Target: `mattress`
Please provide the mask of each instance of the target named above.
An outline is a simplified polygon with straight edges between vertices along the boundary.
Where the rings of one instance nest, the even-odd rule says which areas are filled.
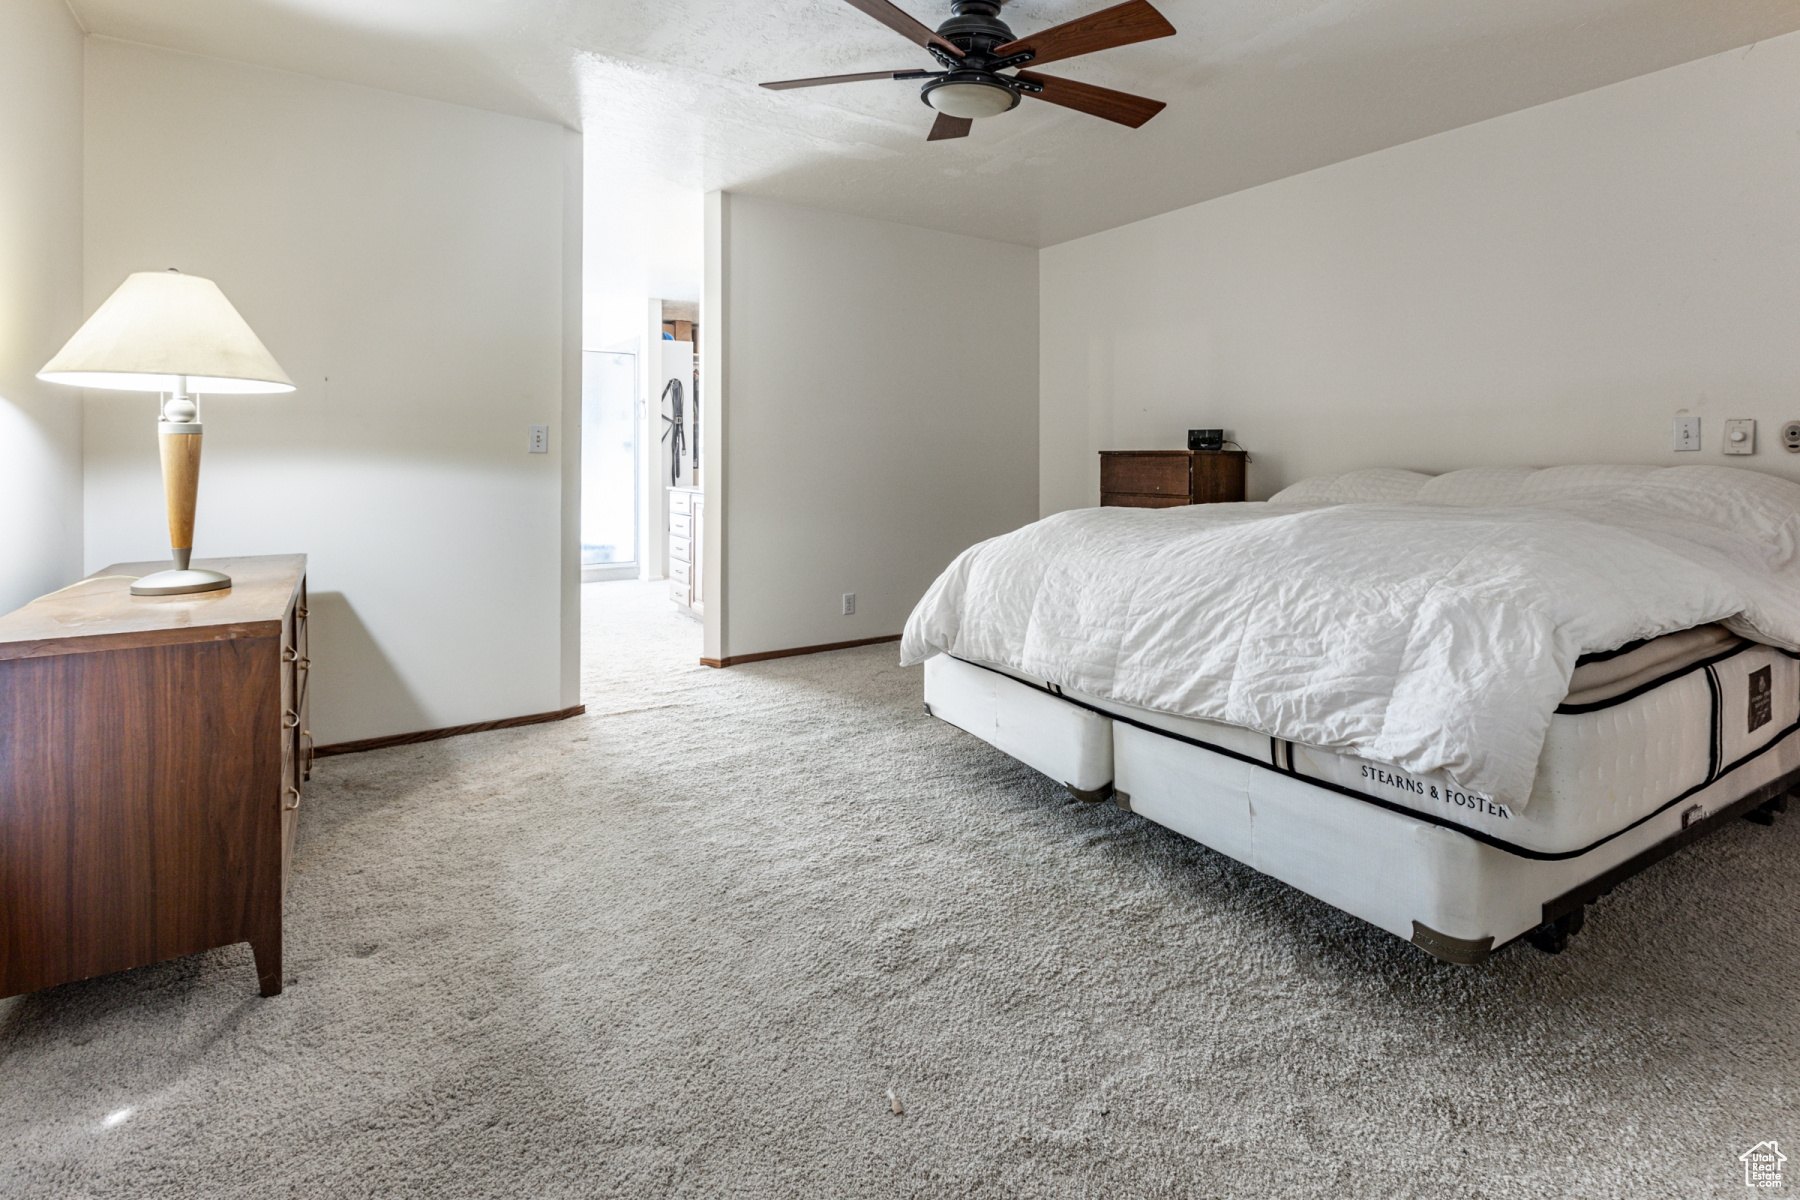
[[[1740,639],[1717,626],[1705,626],[1582,658],[1575,671],[1568,696],[1553,717],[1528,802],[1516,806],[1459,786],[1445,776],[1410,773],[1367,759],[1269,737],[1241,727],[1142,709],[1063,689],[1013,670],[935,656],[938,687],[927,686],[934,712],[1083,793],[1094,793],[1112,782],[1112,745],[1104,725],[1113,720],[1463,832],[1500,849],[1539,859],[1573,858],[1587,853],[1662,814],[1695,800],[1696,815],[1763,757],[1793,748],[1800,725],[1800,661],[1790,652]],[[981,676],[1024,683],[1025,691],[981,683]],[[960,675],[955,688],[944,686],[951,671]]]
[[[938,576],[909,617],[900,647],[902,664],[922,663],[936,653],[1012,667],[1115,702],[1250,728],[1305,745],[1336,747],[1416,773],[1452,773],[1461,783],[1527,808],[1549,724],[1582,654],[1718,622],[1744,638],[1800,652],[1800,485],[1753,471],[1694,466],[1557,468],[1505,473],[1502,487],[1480,470],[1433,478],[1403,503],[1215,503],[1157,511],[1111,508],[1068,510],[967,548]]]

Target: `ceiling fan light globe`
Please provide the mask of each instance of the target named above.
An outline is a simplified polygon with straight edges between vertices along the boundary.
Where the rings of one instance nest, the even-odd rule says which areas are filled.
[[[925,89],[924,98],[927,104],[947,116],[966,119],[979,119],[998,115],[1016,106],[1018,102],[1017,94],[1003,85],[974,82],[941,82]]]

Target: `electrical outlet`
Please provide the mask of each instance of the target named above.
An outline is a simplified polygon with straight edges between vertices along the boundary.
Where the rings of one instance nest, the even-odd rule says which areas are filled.
[[[548,453],[549,431],[549,425],[532,425],[530,428],[529,453],[538,454]]]
[[[844,593],[842,597],[842,615],[854,615],[856,607],[856,593]]]
[[[1791,421],[1783,425],[1781,432],[1782,445],[1791,453],[1800,453],[1800,421]]]
[[[1731,419],[1724,422],[1724,436],[1723,453],[1727,455],[1750,455],[1755,453],[1755,421],[1751,419]]]
[[[1701,450],[1700,417],[1678,417],[1674,419],[1673,438],[1673,450],[1678,452],[1685,451],[1697,451]]]

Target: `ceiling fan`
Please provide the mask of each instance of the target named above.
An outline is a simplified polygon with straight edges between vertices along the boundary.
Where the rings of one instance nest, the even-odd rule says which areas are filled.
[[[998,16],[1004,0],[952,0],[953,15],[934,31],[887,0],[847,0],[851,5],[926,49],[945,69],[883,71],[762,83],[762,87],[779,90],[870,80],[924,80],[920,98],[938,113],[927,140],[967,137],[975,120],[1014,109],[1025,95],[1136,128],[1165,108],[1164,102],[1027,70],[1002,75],[1006,69],[1057,60],[1175,34],[1176,30],[1147,0],[1131,0],[1019,39]]]

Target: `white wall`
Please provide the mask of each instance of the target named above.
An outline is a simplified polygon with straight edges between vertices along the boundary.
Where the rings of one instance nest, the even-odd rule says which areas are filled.
[[[81,575],[82,496],[81,469],[82,418],[80,392],[38,382],[34,376],[78,326],[82,317],[82,34],[62,0],[9,0],[0,6],[0,515],[0,613],[9,611],[42,593],[64,585]]]
[[[313,734],[323,744],[561,709],[576,702],[577,638],[572,450],[579,412],[580,155],[577,136],[556,126],[244,65],[93,38],[87,51],[86,307],[95,308],[129,271],[173,267],[215,279],[300,387],[290,396],[207,398],[195,555],[307,552],[313,601]],[[89,567],[167,554],[155,445],[153,396],[90,392],[86,416],[86,560]],[[527,454],[529,424],[551,425],[551,454]]]
[[[1311,172],[1042,251],[1042,511],[1097,503],[1097,449],[1182,447],[1187,427],[1224,426],[1253,452],[1252,499],[1307,475],[1379,464],[1439,471],[1477,464],[1734,462],[1800,479],[1800,459],[1774,445],[1779,425],[1800,415],[1800,34],[1791,35]],[[1721,420],[1735,416],[1759,420],[1756,457],[1721,458]],[[1703,452],[1671,453],[1671,417],[1702,416]]]
[[[957,553],[974,542],[1017,527],[1037,515],[1037,253],[1032,249],[716,192],[707,199],[707,283],[700,313],[707,520],[707,657],[718,658],[897,634],[922,592]],[[854,617],[839,613],[844,592],[859,596]]]

